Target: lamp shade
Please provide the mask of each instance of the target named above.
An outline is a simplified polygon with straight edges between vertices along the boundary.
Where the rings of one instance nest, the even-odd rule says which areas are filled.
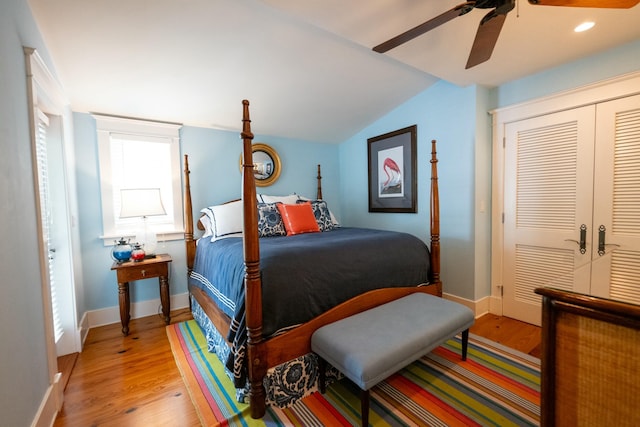
[[[160,188],[137,188],[135,189],[121,189],[121,205],[120,218],[143,217],[161,215],[167,214],[161,200]]]

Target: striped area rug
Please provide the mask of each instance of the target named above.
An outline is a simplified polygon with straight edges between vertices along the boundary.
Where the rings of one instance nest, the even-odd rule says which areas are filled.
[[[460,338],[456,337],[375,387],[371,391],[370,426],[516,426],[539,425],[540,377],[539,360],[470,334],[468,358],[465,363],[460,360]],[[217,357],[206,350],[205,338],[194,320],[167,326],[167,332],[176,361],[204,426],[347,426],[360,425],[360,410],[359,389],[346,378],[331,385],[325,394],[314,393],[286,409],[268,408],[264,418],[256,421],[250,417],[248,405],[236,403],[234,389]]]

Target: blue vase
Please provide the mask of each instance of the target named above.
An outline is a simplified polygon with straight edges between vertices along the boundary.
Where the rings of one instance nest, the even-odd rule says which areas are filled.
[[[111,256],[116,262],[121,263],[129,260],[132,252],[132,248],[130,244],[122,238],[118,241],[114,241],[115,245],[112,249]]]

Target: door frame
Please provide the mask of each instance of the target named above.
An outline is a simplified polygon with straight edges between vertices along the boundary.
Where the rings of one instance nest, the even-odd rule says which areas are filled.
[[[502,315],[503,311],[502,304],[504,260],[504,226],[505,142],[505,129],[507,124],[513,122],[584,106],[617,99],[640,93],[640,72],[633,72],[541,98],[490,111],[492,118],[493,150],[492,155],[492,201],[491,272],[491,293],[489,309],[492,314]]]
[[[39,173],[37,164],[36,153],[38,117],[38,110],[61,118],[61,132],[65,140],[63,144],[67,145],[72,132],[70,114],[67,101],[61,87],[40,56],[34,48],[24,47],[25,63],[27,78],[27,91],[29,111],[30,139],[32,150],[32,166],[33,174],[39,250],[38,258],[40,270],[46,355],[49,378],[49,386],[37,413],[34,419],[46,423],[54,419],[56,415],[62,408],[64,387],[61,383],[61,375],[58,371],[56,346],[54,338],[54,332],[48,262],[48,248],[43,236],[41,208],[39,186]],[[73,300],[72,305],[76,311],[76,304]],[[75,288],[75,282],[69,285]]]

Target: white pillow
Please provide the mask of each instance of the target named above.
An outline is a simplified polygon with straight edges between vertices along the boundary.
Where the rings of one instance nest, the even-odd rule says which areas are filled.
[[[211,242],[215,242],[215,241],[224,239],[229,238],[242,238],[243,236],[243,232],[235,232],[229,234],[217,237],[213,236],[212,238],[211,236]]]
[[[339,222],[332,211],[330,210],[329,209],[331,220],[332,222],[334,227],[340,227],[340,223]]]
[[[285,196],[273,196],[269,195],[259,194],[257,197],[258,201],[264,203],[275,203],[292,204],[296,204],[298,200],[301,200],[297,194],[292,194]]]
[[[218,238],[234,234],[242,233],[243,229],[243,209],[242,200],[236,201],[220,205],[211,206],[201,210],[209,219],[211,223],[212,235],[212,241]]]
[[[207,215],[202,215],[199,219],[199,221],[202,225],[204,229],[204,233],[201,238],[211,237],[213,234],[213,229],[210,217]],[[203,213],[204,209],[200,212]]]

